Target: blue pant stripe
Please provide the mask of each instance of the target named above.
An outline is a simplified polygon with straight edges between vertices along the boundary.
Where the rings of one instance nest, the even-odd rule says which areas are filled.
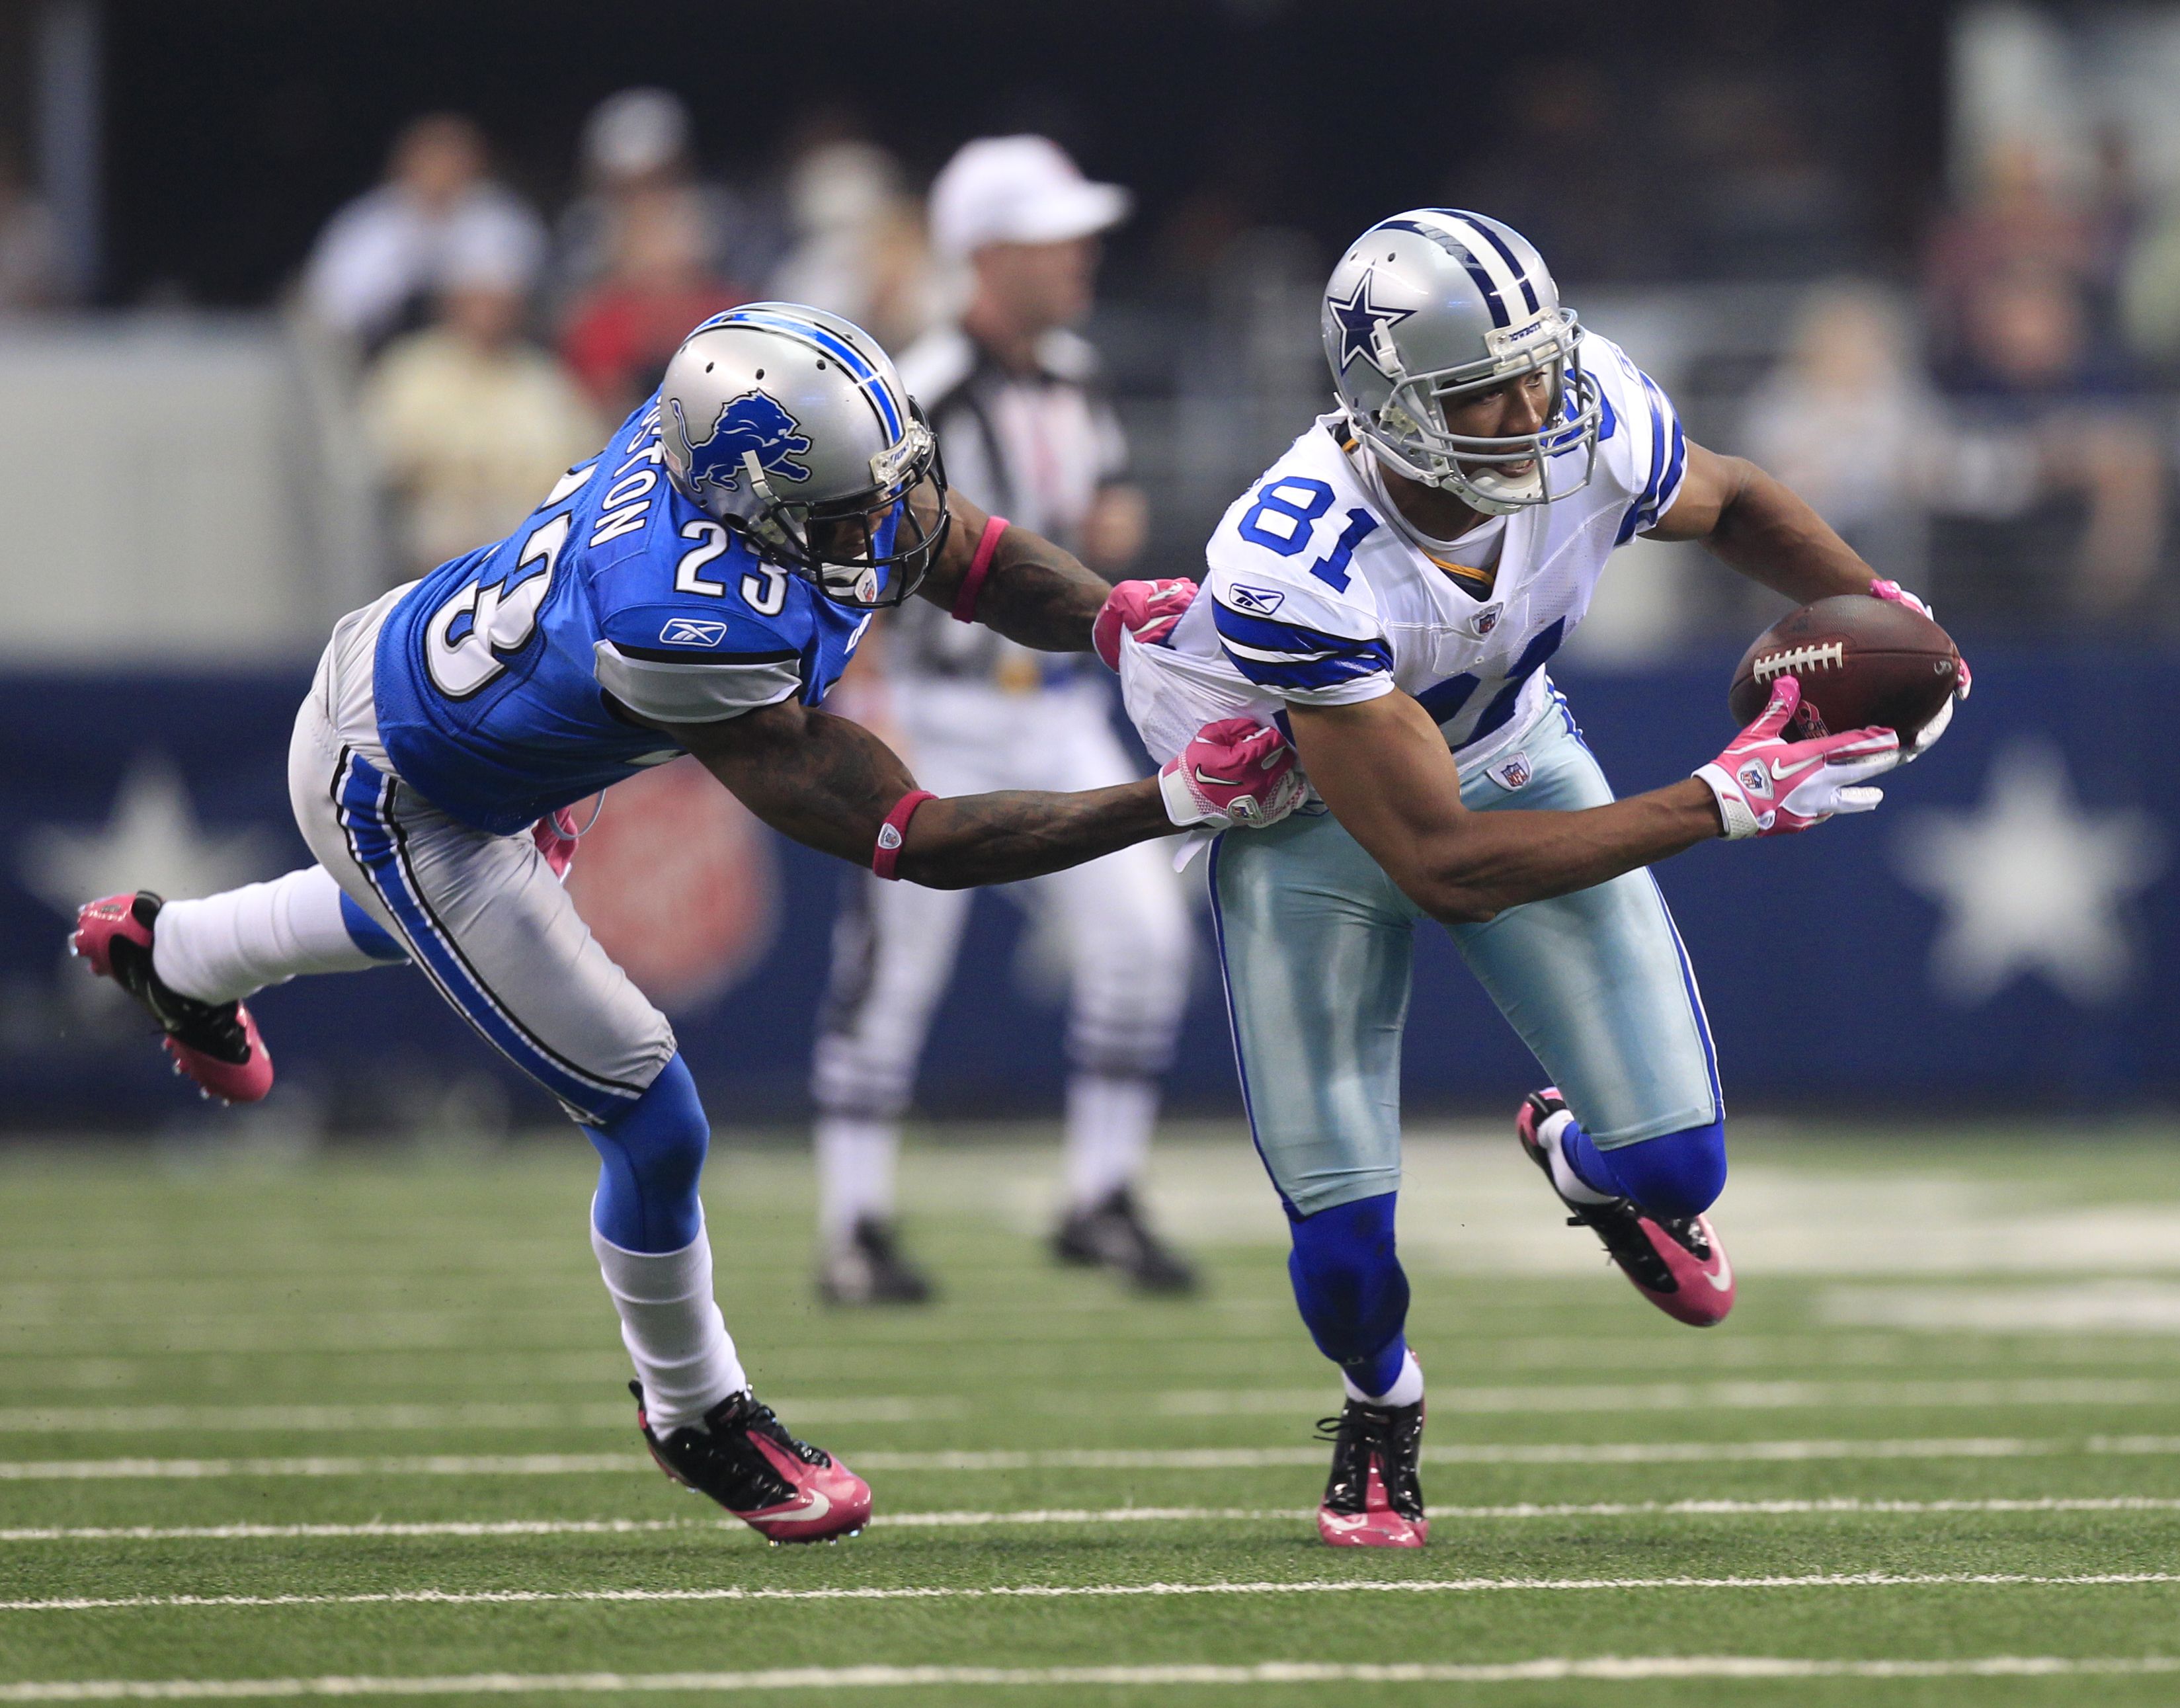
[[[443,995],[489,1044],[564,1104],[593,1118],[607,1118],[625,1110],[645,1088],[622,1085],[586,1072],[526,1030],[482,980],[432,913],[408,868],[400,827],[387,812],[394,781],[358,755],[350,755],[339,788],[342,820],[352,856],[399,926],[414,959]]]
[[[1229,1022],[1241,1093],[1254,1149],[1289,1217],[1298,1219],[1299,1214],[1280,1185],[1259,1138],[1249,1084],[1249,1076],[1243,1050],[1241,1022],[1234,1002],[1219,895],[1219,862],[1225,833],[1214,840],[1210,847],[1208,883],[1215,949],[1219,959],[1222,996]]]

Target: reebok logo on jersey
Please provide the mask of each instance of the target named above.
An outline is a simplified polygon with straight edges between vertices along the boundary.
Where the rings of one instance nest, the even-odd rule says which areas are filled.
[[[1235,585],[1227,592],[1226,603],[1239,611],[1260,615],[1270,615],[1284,601],[1284,592]]]
[[[706,648],[716,647],[726,637],[727,624],[721,622],[676,618],[669,620],[661,631],[658,638],[663,645]]]

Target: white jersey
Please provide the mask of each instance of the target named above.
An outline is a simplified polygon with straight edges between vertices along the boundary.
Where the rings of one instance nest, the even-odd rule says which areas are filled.
[[[1320,417],[1226,514],[1207,546],[1203,589],[1164,645],[1126,647],[1122,680],[1128,710],[1151,752],[1162,762],[1174,757],[1204,722],[1243,714],[1270,722],[1285,704],[1350,704],[1403,690],[1430,711],[1464,766],[1487,766],[1541,710],[1548,688],[1544,666],[1585,614],[1607,558],[1616,546],[1655,526],[1676,498],[1687,462],[1682,432],[1665,394],[1610,340],[1584,333],[1578,345],[1583,373],[1604,402],[1594,477],[1575,491],[1586,457],[1573,445],[1546,459],[1546,481],[1564,497],[1481,525],[1453,543],[1424,541],[1384,497],[1366,449],[1348,447],[1341,416]]]

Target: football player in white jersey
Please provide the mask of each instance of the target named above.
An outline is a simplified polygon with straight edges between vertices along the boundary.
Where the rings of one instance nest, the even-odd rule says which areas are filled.
[[[1168,759],[1207,717],[1254,713],[1288,729],[1314,791],[1303,809],[1263,835],[1214,843],[1210,884],[1244,1096],[1257,1144],[1291,1220],[1296,1302],[1318,1347],[1342,1369],[1346,1397],[1318,1529],[1331,1545],[1421,1546],[1428,1528],[1418,1479],[1424,1382],[1403,1334],[1408,1289],[1395,1252],[1399,1064],[1416,923],[1437,919],[1555,1083],[1523,1101],[1517,1135],[1561,1199],[1648,1298],[1683,1322],[1714,1324],[1731,1305],[1733,1272],[1704,1212],[1724,1184],[1723,1110],[1710,1039],[1693,978],[1648,863],[1710,839],[1782,835],[1880,802],[1870,780],[1908,757],[1891,730],[1787,739],[1799,685],[1784,678],[1767,711],[1715,761],[1676,785],[1617,802],[1544,667],[1582,617],[1611,550],[1637,535],[1702,542],[1733,568],[1798,602],[1851,592],[1918,603],[1874,573],[1800,499],[1756,466],[1688,442],[1665,394],[1611,342],[1577,325],[1535,249],[1502,223],[1456,210],[1419,209],[1373,225],[1339,262],[1324,298],[1321,327],[1338,399],[1227,513],[1208,545],[1203,590],[1160,640],[1118,640],[1127,708],[1154,757]]]

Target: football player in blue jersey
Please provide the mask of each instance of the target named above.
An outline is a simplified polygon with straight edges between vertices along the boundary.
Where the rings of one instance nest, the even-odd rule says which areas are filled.
[[[1173,757],[1208,716],[1275,717],[1288,727],[1314,792],[1302,809],[1261,837],[1220,839],[1214,849],[1211,890],[1245,1099],[1258,1148],[1291,1224],[1291,1281],[1306,1326],[1345,1380],[1319,1534],[1331,1545],[1420,1546],[1429,1529],[1418,1479],[1424,1381],[1404,1337],[1408,1287],[1395,1251],[1400,1058],[1415,924],[1436,919],[1555,1083],[1524,1100],[1516,1131],[1574,1222],[1588,1226],[1644,1296],[1685,1323],[1715,1324],[1731,1305],[1734,1275],[1705,1213],[1725,1181],[1724,1114],[1710,1039],[1693,978],[1648,864],[1712,838],[1781,835],[1879,804],[1871,780],[1908,757],[1890,730],[1791,739],[1799,685],[1785,675],[1767,711],[1715,761],[1675,785],[1617,802],[1544,667],[1583,614],[1610,552],[1636,535],[1703,542],[1729,565],[1797,602],[1858,593],[1918,603],[1872,571],[1803,500],[1759,468],[1688,442],[1665,394],[1615,345],[1577,325],[1536,251],[1507,225],[1459,210],[1417,209],[1366,230],[1330,275],[1320,320],[1338,407],[1313,423],[1230,510],[1209,542],[1203,590],[1160,635],[1146,624],[1116,642],[1127,705],[1154,757]]]
[[[870,1509],[869,1488],[837,1460],[795,1438],[753,1395],[716,1302],[698,1185],[709,1129],[669,1025],[592,938],[560,883],[572,840],[562,810],[643,767],[690,752],[762,818],[797,840],[895,878],[944,888],[1010,881],[1057,870],[1184,827],[1276,823],[1301,797],[1290,754],[1275,730],[1241,719],[1216,720],[1156,778],[1079,793],[932,797],[873,735],[820,708],[875,611],[917,593],[1033,647],[1081,651],[1138,612],[1064,551],[949,495],[933,438],[882,350],[847,321],[789,304],[751,304],[704,322],[679,349],[657,397],[630,416],[597,458],[570,469],[520,527],[340,620],[296,723],[289,763],[292,806],[317,867],[197,901],[117,895],[84,907],[73,945],[148,1007],[176,1064],[210,1095],[248,1101],[270,1089],[272,1063],[242,998],[293,976],[410,960],[476,1031],[563,1103],[602,1156],[590,1237],[636,1369],[638,1424],[659,1466],[778,1541],[815,1540],[859,1529]]]

